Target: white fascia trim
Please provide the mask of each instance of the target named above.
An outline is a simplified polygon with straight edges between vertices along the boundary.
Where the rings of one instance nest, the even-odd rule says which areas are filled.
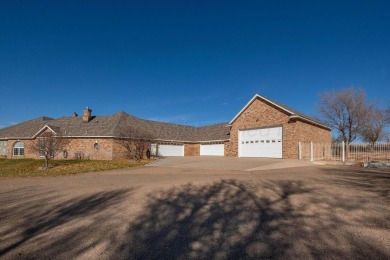
[[[198,143],[217,142],[225,142],[230,141],[230,139],[218,140],[198,141],[189,141],[175,140],[155,139],[154,142],[170,142],[183,143],[183,144],[187,143],[191,144],[192,143]],[[119,138],[121,137],[113,136],[60,136],[63,138],[107,138]],[[5,141],[18,139],[23,140],[31,140],[35,138],[33,137],[8,137],[0,139],[0,141]]]
[[[226,142],[230,140],[228,139],[224,139],[226,140],[214,140],[202,141],[198,141],[195,143],[202,143],[217,142]]]
[[[200,143],[217,142],[226,142],[230,140],[231,139],[220,140],[216,140],[200,141],[190,141],[174,140],[166,140],[160,139],[156,139],[153,141],[160,142],[173,142],[187,144],[195,144]]]
[[[60,137],[67,138],[119,138],[121,137],[109,136],[62,136]]]
[[[330,130],[333,128],[329,128],[331,127],[325,125],[312,120],[306,118],[295,114],[293,115],[291,115],[290,118],[293,119],[300,119],[304,121],[310,122],[311,123],[325,128]]]
[[[59,137],[66,138],[116,138],[118,137],[110,136],[62,136],[62,135]],[[18,139],[23,140],[31,140],[35,139],[36,135],[32,136],[34,137],[7,137],[4,139],[0,139],[1,140],[14,140]]]
[[[7,137],[4,139],[0,139],[0,140],[4,141],[17,140],[31,140],[34,138],[28,137]]]
[[[35,138],[47,128],[55,134],[58,134],[48,125],[43,126],[35,135],[33,135],[31,139],[34,139]]]
[[[175,140],[171,140],[159,139],[155,139],[152,141],[159,142],[169,142],[184,143],[182,144],[187,143],[194,143],[191,141]]]
[[[280,106],[281,105],[276,104],[268,99],[257,94],[244,106],[244,107],[229,123],[230,127],[236,119],[248,108],[253,101],[257,98],[261,99],[283,110],[287,112],[287,113],[294,114],[293,112],[285,108]]]

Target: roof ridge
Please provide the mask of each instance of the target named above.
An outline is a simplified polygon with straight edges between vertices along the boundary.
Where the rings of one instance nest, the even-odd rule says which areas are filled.
[[[171,125],[180,126],[190,127],[194,127],[197,128],[194,126],[181,124],[168,122],[164,122],[155,120],[147,119],[141,119],[140,117],[140,119],[145,121],[159,123]]]
[[[208,125],[200,126],[195,127],[198,129],[208,127],[220,125],[224,125],[228,126],[229,124],[229,122],[224,122],[220,123],[217,123]]]
[[[130,115],[124,111],[121,111],[114,114],[110,116],[113,117],[117,115],[118,115],[118,118],[114,125],[114,126],[112,130],[112,136],[115,136],[121,123],[122,122],[123,122],[124,117],[127,117],[127,119]]]

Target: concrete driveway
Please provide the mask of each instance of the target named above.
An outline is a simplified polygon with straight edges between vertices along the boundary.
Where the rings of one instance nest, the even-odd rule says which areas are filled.
[[[368,170],[349,167],[311,166],[254,171],[200,169],[184,167],[179,165],[171,167],[144,167],[70,176],[23,178],[0,178],[0,259],[7,259],[265,259],[390,259],[390,173],[372,169]],[[248,160],[248,168],[261,166]]]
[[[299,167],[314,166],[310,161],[298,160],[281,159],[261,158],[237,158],[231,157],[209,156],[195,156],[193,157],[170,157],[160,158],[156,163],[149,165],[155,167],[171,167],[193,169],[219,170],[240,171],[254,171],[289,168]]]

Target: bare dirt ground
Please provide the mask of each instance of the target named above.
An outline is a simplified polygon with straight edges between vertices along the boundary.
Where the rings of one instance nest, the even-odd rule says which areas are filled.
[[[185,167],[171,167],[167,165],[78,175],[72,176],[24,178],[0,178],[0,258],[7,259],[176,259],[210,258],[223,259],[255,258],[324,259],[390,259],[390,171],[329,166],[309,166],[258,171],[222,170]]]

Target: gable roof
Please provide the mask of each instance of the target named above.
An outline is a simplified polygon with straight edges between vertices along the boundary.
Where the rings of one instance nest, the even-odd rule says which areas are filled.
[[[257,99],[259,99],[280,109],[290,116],[291,119],[296,119],[308,122],[326,129],[331,130],[331,128],[315,119],[300,112],[287,106],[260,95],[256,94],[243,108],[229,123],[229,125],[232,125],[243,112]]]
[[[44,126],[50,122],[52,122],[54,119],[47,117],[40,117],[30,120],[26,121],[22,123],[14,125],[1,129],[0,130],[0,139],[7,139],[11,138],[16,139],[28,139],[35,135],[37,132],[41,130]]]
[[[120,112],[109,116],[95,116],[88,122],[83,122],[82,117],[75,116],[63,117],[56,119],[42,117],[5,128],[0,129],[0,139],[33,139],[47,129],[66,137],[74,137],[78,138],[83,137],[119,137],[122,129],[128,126],[144,130],[155,136],[157,140],[166,141],[179,141],[186,142],[209,141],[216,141],[229,140],[229,132],[228,123],[219,124],[202,127],[197,127],[175,124],[154,121],[142,119],[128,114],[124,112]]]
[[[58,135],[56,134],[61,134],[61,129],[59,127],[48,125],[43,126],[34,136],[31,137],[34,138],[38,136],[46,130],[48,129],[49,130],[55,134]]]

